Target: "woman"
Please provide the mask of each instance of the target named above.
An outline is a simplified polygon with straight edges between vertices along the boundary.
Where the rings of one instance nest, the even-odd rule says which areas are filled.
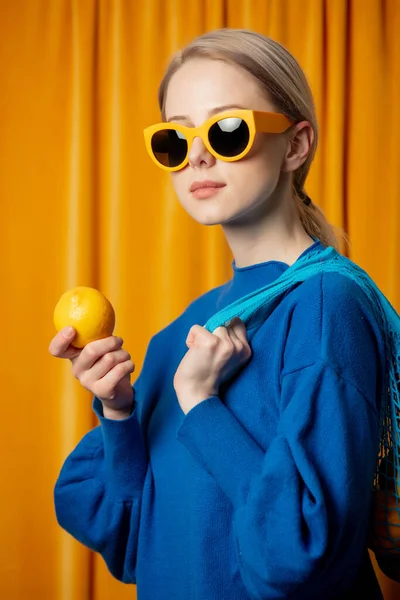
[[[49,345],[52,355],[71,359],[74,376],[95,395],[94,408],[101,425],[88,433],[66,460],[54,489],[58,522],[79,541],[101,554],[113,576],[125,582],[137,584],[139,600],[352,599],[357,592],[366,600],[382,598],[366,548],[379,436],[379,408],[384,366],[384,347],[381,330],[359,285],[337,273],[319,273],[287,292],[250,341],[244,323],[237,318],[211,332],[202,325],[221,309],[277,279],[301,258],[337,244],[334,232],[303,189],[317,143],[317,126],[311,92],[299,65],[281,45],[252,31],[218,30],[199,37],[173,59],[160,86],[159,97],[163,123],[145,130],[147,149],[157,165],[170,171],[177,196],[188,213],[203,225],[221,225],[234,257],[232,280],[193,301],[181,316],[151,339],[141,373],[132,390],[130,379],[134,366],[120,339],[113,336],[87,345],[81,352],[72,347],[74,332],[61,331]]]

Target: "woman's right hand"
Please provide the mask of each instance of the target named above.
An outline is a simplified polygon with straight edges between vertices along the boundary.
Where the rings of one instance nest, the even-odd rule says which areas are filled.
[[[123,419],[131,414],[133,406],[133,391],[129,376],[136,369],[129,353],[122,349],[123,340],[115,335],[88,343],[83,349],[76,348],[71,345],[76,334],[76,330],[72,328],[72,332],[68,336],[68,328],[66,327],[56,334],[49,346],[49,351],[54,357],[70,359],[72,366],[72,373],[80,382],[82,386],[98,398],[103,403],[103,413],[106,418],[117,419]]]

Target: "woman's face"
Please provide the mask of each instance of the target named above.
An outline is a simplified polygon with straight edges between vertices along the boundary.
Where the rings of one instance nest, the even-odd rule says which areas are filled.
[[[189,155],[189,164],[181,170],[172,173],[173,184],[182,206],[197,221],[205,225],[251,223],[272,208],[272,198],[281,178],[282,167],[288,148],[288,134],[273,134],[257,133],[251,150],[241,161],[227,162],[217,159],[209,153],[199,137],[194,139]],[[166,120],[190,126],[199,126],[216,112],[222,112],[225,107],[277,112],[256,79],[242,69],[219,60],[202,58],[189,60],[171,78],[167,92],[165,110]],[[194,182],[210,181],[223,185],[223,187],[194,192],[189,191]],[[178,115],[186,117],[176,119]]]

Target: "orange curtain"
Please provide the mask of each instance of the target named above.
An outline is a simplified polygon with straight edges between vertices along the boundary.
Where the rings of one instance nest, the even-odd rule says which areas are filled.
[[[283,42],[303,66],[314,92],[322,138],[306,188],[314,201],[322,207],[330,221],[350,233],[350,257],[367,270],[398,309],[400,305],[400,284],[397,277],[400,254],[400,154],[396,146],[400,137],[399,95],[400,89],[400,4],[399,0],[115,0],[0,0],[0,310],[2,325],[0,460],[2,479],[0,534],[0,597],[9,600],[119,600],[135,598],[134,586],[125,586],[112,578],[102,561],[57,527],[53,505],[53,486],[63,460],[82,436],[96,424],[91,408],[91,396],[72,378],[70,365],[49,356],[48,345],[54,334],[52,315],[56,301],[65,290],[78,284],[100,288],[114,304],[117,317],[116,335],[122,335],[140,370],[149,337],[176,317],[194,297],[230,278],[231,255],[219,229],[198,226],[182,211],[174,195],[168,176],[157,170],[145,154],[141,129],[158,119],[157,86],[171,53],[200,33],[223,26],[251,28]],[[399,598],[400,588],[379,574],[387,600]]]

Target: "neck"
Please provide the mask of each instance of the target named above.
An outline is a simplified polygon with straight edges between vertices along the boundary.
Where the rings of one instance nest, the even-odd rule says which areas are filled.
[[[302,253],[315,242],[304,230],[292,198],[288,195],[268,202],[268,210],[265,212],[265,204],[251,214],[243,215],[234,222],[222,224],[225,236],[233,254],[237,267],[244,267],[273,260],[283,262],[289,265],[293,264]]]

